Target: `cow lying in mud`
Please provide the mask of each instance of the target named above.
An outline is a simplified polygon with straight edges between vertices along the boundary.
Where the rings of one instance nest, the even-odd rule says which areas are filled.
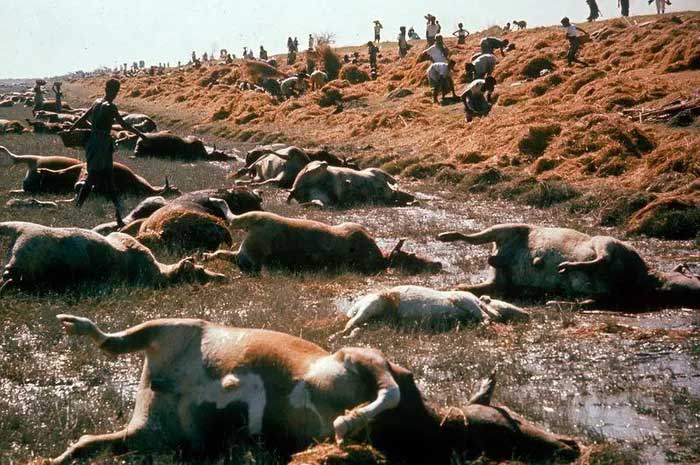
[[[33,121],[26,119],[27,124],[31,127],[34,133],[58,133],[65,130],[69,129],[71,125],[70,123],[65,123],[59,122],[55,123],[42,121]]]
[[[191,161],[234,161],[238,159],[214,148],[211,152],[207,151],[203,142],[196,137],[190,136],[184,138],[167,132],[157,132],[155,133],[145,134],[146,138],[140,138],[136,144],[134,152],[134,156],[139,157],[153,157]]]
[[[222,244],[232,244],[232,238],[227,226],[228,222],[232,220],[234,214],[241,214],[252,211],[261,210],[262,197],[251,191],[240,188],[204,190],[187,193],[168,202],[162,197],[153,197],[143,200],[124,220],[126,226],[120,231],[133,235],[141,242],[149,247],[174,247],[184,250],[214,250]],[[116,223],[108,223],[94,228],[101,233],[108,232],[116,228]]]
[[[195,319],[165,319],[148,321],[120,332],[105,333],[88,319],[70,315],[56,315],[67,334],[88,337],[105,352],[115,355],[141,351],[145,353],[144,366],[136,396],[136,406],[128,425],[122,430],[107,434],[83,436],[50,463],[60,465],[106,453],[113,454],[182,451],[191,456],[215,456],[225,452],[227,447],[250,436],[259,437],[283,456],[301,450],[315,442],[333,438],[342,446],[361,434],[392,460],[420,464],[449,464],[453,455],[475,458],[482,454],[496,458],[575,459],[580,451],[575,440],[547,432],[504,407],[490,406],[495,384],[493,376],[483,383],[480,390],[465,407],[438,413],[425,403],[410,371],[387,360],[380,351],[367,348],[343,348],[332,354],[311,342],[286,334],[266,330],[226,327]]]
[[[159,263],[150,250],[128,235],[117,233],[104,237],[92,231],[76,228],[53,228],[26,222],[0,222],[0,235],[9,236],[11,243],[9,257],[2,276],[0,292],[12,287],[28,290],[47,288],[60,288],[65,285],[74,285],[85,281],[108,280],[155,286],[185,282],[205,283],[211,281],[226,281],[226,276],[209,271],[187,259],[172,265]]]
[[[662,272],[650,270],[638,252],[628,244],[608,236],[590,236],[571,229],[543,227],[524,224],[501,224],[471,235],[454,232],[439,234],[438,239],[445,242],[462,241],[472,244],[496,243],[488,262],[493,269],[493,276],[487,283],[459,286],[463,290],[494,295],[517,295],[528,294],[539,296],[551,294],[568,297],[591,299],[596,303],[613,307],[644,308],[667,305],[676,305],[700,308],[700,279],[680,271]]]
[[[387,173],[377,168],[370,168],[360,171],[348,168],[330,166],[325,162],[311,162],[300,171],[295,180],[287,200],[288,203],[295,200],[301,204],[313,204],[321,206],[347,206],[366,203],[396,205],[411,205],[415,200],[414,196],[400,190],[396,187],[397,181]]]
[[[527,320],[530,316],[527,312],[511,304],[485,296],[479,298],[470,292],[460,291],[440,291],[419,286],[399,286],[366,295],[357,300],[347,311],[347,315],[350,319],[342,331],[335,335],[355,336],[362,325],[369,321],[377,319],[393,320],[402,323],[412,323],[427,326],[452,324],[462,322],[484,323],[491,322],[506,322]]]
[[[19,155],[14,154],[4,147],[0,145],[0,152],[4,152],[14,164],[23,164],[27,166],[27,171],[23,180],[21,191],[12,191],[12,193],[69,193],[78,191],[87,177],[85,164],[80,160],[67,157],[55,156]],[[175,195],[181,193],[178,189],[169,185],[167,178],[164,186],[154,186],[142,177],[132,171],[128,166],[115,162],[113,174],[116,190],[122,193],[137,195]]]
[[[340,157],[331,153],[324,149],[310,149],[300,149],[306,154],[310,161],[323,161],[332,166],[342,166],[357,169],[357,165],[350,159]],[[245,160],[245,165],[248,167],[264,156],[278,152],[284,153],[293,146],[285,144],[277,143],[267,145],[257,146],[246,153]]]
[[[19,121],[13,120],[0,119],[0,134],[11,133],[21,134],[28,131]]]
[[[259,273],[263,266],[276,267],[293,270],[353,269],[365,273],[377,273],[390,267],[402,269],[407,272],[437,272],[441,270],[441,264],[402,251],[403,240],[389,253],[382,252],[367,230],[357,223],[343,223],[339,225],[330,225],[312,220],[288,218],[267,212],[253,212],[233,217],[230,224],[232,229],[240,229],[248,232],[237,252],[221,250],[211,254],[205,254],[206,259],[220,258],[232,261],[245,273]]]

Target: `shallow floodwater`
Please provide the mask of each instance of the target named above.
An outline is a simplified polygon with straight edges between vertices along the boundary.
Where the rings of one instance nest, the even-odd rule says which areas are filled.
[[[440,405],[463,405],[479,379],[498,366],[499,385],[494,399],[557,432],[581,437],[585,443],[608,441],[637,456],[642,463],[698,463],[700,454],[700,313],[676,308],[653,313],[581,312],[571,306],[545,307],[542,302],[515,302],[532,312],[532,322],[515,326],[465,327],[443,331],[421,331],[374,322],[353,340],[329,342],[326,338],[344,325],[343,313],[355,298],[379,288],[409,283],[444,288],[463,282],[479,282],[487,279],[490,247],[438,242],[434,236],[446,230],[475,231],[497,223],[520,222],[571,227],[593,234],[621,235],[620,231],[597,227],[595,218],[571,215],[564,209],[542,210],[458,192],[444,186],[427,183],[403,183],[404,188],[416,193],[420,201],[416,206],[396,208],[370,206],[344,210],[305,209],[296,204],[285,205],[286,194],[273,188],[263,188],[265,210],[332,223],[351,221],[366,225],[383,249],[390,249],[400,237],[409,239],[403,248],[443,262],[442,274],[407,276],[392,272],[374,276],[264,273],[262,278],[241,277],[234,266],[215,264],[234,279],[230,285],[149,290],[119,288],[62,295],[3,296],[0,318],[6,331],[0,337],[0,461],[26,459],[33,453],[56,454],[83,432],[105,432],[125,424],[133,404],[141,360],[139,353],[117,358],[104,356],[84,341],[63,337],[52,316],[66,311],[85,314],[114,331],[150,318],[176,316],[200,317],[223,323],[277,329],[305,337],[333,351],[345,344],[378,347],[396,362],[411,368],[426,398]],[[185,164],[155,160],[129,160],[124,150],[116,158],[139,169],[149,180],[168,174],[175,183],[187,189],[206,188],[225,183],[230,164]],[[0,208],[2,220],[12,218],[61,225],[76,224],[86,226],[110,219],[111,205],[94,199],[81,214],[70,207],[54,212],[11,212],[3,206],[8,197],[2,193]],[[696,244],[635,238],[630,240],[654,266],[667,271],[679,263],[700,261]],[[46,155],[60,148],[53,136],[0,136],[0,144],[20,152],[26,146]],[[1,173],[0,188],[5,191],[18,186],[24,171],[17,169]],[[158,253],[162,260],[175,258],[171,253]],[[139,199],[129,198],[126,203],[132,207]]]

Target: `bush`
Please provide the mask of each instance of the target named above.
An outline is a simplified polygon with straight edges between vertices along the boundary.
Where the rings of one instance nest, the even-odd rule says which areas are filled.
[[[346,80],[352,84],[357,84],[371,80],[370,77],[367,72],[366,72],[357,66],[352,64],[342,66],[340,73],[340,79]]]
[[[683,240],[696,238],[700,233],[700,207],[691,203],[678,199],[665,199],[651,203],[636,213],[629,222],[628,231],[632,234],[641,234],[652,237],[675,240]]]
[[[539,126],[534,126],[529,128],[528,135],[523,138],[519,143],[519,151],[523,154],[535,157],[543,154],[547,148],[552,138],[560,134],[561,132],[561,126],[554,124],[553,125]]]
[[[553,62],[547,58],[543,57],[539,57],[533,59],[528,62],[522,70],[521,73],[523,76],[534,79],[540,77],[541,70],[554,70],[555,66]]]
[[[626,223],[633,214],[643,208],[656,199],[656,195],[644,193],[634,193],[636,194],[618,197],[611,207],[606,208],[601,212],[600,225],[608,227],[615,226],[620,226]]]
[[[323,43],[316,47],[315,54],[318,62],[323,63],[323,69],[327,74],[330,81],[337,79],[342,66],[342,62],[339,56],[335,52],[331,46],[326,43]]]
[[[523,201],[528,205],[540,208],[547,208],[558,203],[564,202],[579,196],[580,194],[577,190],[567,184],[560,181],[545,181],[538,184],[531,190],[523,195]]]

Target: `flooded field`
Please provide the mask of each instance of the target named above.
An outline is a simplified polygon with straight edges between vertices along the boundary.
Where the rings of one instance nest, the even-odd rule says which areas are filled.
[[[444,289],[463,282],[480,282],[487,277],[489,247],[439,243],[434,236],[446,230],[472,231],[501,222],[524,222],[571,227],[590,233],[620,236],[621,231],[599,228],[594,218],[570,214],[565,208],[541,210],[450,190],[444,186],[426,183],[403,183],[406,189],[419,194],[419,205],[405,208],[366,207],[349,210],[319,210],[284,204],[285,194],[272,188],[264,189],[264,209],[278,213],[336,223],[352,221],[366,225],[384,249],[390,249],[400,237],[408,239],[404,248],[438,260],[445,266],[441,274],[408,276],[392,272],[376,275],[307,273],[294,275],[266,271],[259,277],[243,276],[229,263],[214,262],[212,267],[234,278],[228,284],[151,289],[102,286],[72,289],[66,295],[11,293],[0,298],[0,460],[3,464],[56,455],[82,434],[112,431],[121,427],[129,417],[142,359],[136,354],[111,359],[83,341],[64,337],[54,316],[59,312],[88,316],[107,330],[118,330],[153,317],[198,317],[229,325],[269,328],[304,337],[332,350],[345,345],[376,347],[396,362],[412,369],[426,399],[438,405],[464,405],[478,380],[498,366],[499,384],[494,399],[557,432],[577,436],[587,444],[602,442],[613,444],[614,463],[697,463],[700,458],[700,312],[673,308],[654,313],[616,314],[603,311],[582,312],[572,306],[545,307],[544,302],[517,301],[534,315],[527,324],[463,327],[440,333],[374,322],[355,339],[328,341],[329,336],[344,327],[344,311],[353,299],[370,291],[400,284],[420,284]],[[24,170],[0,159],[0,221],[20,219],[55,226],[91,227],[112,219],[112,206],[101,198],[92,198],[81,211],[67,204],[56,210],[17,210],[6,207],[7,191],[20,188]],[[130,160],[128,151],[118,151],[117,158],[156,184],[166,176],[183,191],[230,185],[226,165],[186,164],[156,160]],[[698,243],[635,239],[631,241],[654,266],[667,271],[680,262],[699,263]],[[57,135],[0,135],[0,143],[16,153],[83,155],[63,148]],[[24,118],[29,111],[17,108],[0,109],[0,118]],[[161,261],[175,260],[175,251],[157,252]],[[137,456],[119,458],[129,463],[142,463]],[[135,205],[139,199],[126,198],[127,207]],[[3,255],[9,244],[0,238]]]

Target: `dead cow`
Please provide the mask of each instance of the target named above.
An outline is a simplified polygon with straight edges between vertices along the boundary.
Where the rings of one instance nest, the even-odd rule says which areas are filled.
[[[192,136],[183,138],[168,132],[157,132],[155,133],[145,134],[146,138],[140,138],[137,143],[134,152],[135,157],[154,157],[192,161],[204,160],[205,161],[230,161],[238,159],[215,149],[211,152],[207,151],[202,140]]]
[[[393,205],[407,205],[416,201],[414,196],[400,190],[396,187],[397,181],[389,174],[377,168],[370,168],[360,171],[348,168],[330,166],[325,162],[311,162],[298,174],[287,199],[288,204],[293,199],[302,204],[312,203],[324,206],[333,205],[346,206],[369,203]]]
[[[38,169],[61,170],[82,164],[83,162],[77,159],[63,156],[18,155],[13,153],[4,146],[0,146],[0,153],[5,153],[13,165],[22,164],[27,165],[27,171],[22,182],[23,192],[35,192],[39,191],[41,182]]]
[[[487,263],[493,268],[491,280],[483,284],[459,286],[463,290],[494,295],[516,295],[529,294],[539,297],[550,294],[568,297],[591,299],[600,304],[625,308],[645,308],[660,305],[680,305],[700,308],[700,279],[680,271],[660,272],[650,270],[644,260],[632,246],[609,236],[591,236],[571,229],[543,227],[525,224],[501,224],[471,235],[452,232],[440,234],[437,239],[445,242],[462,241],[472,244],[496,243]]]
[[[310,149],[299,149],[304,152],[311,162],[316,161],[322,161],[327,163],[332,166],[343,166],[357,169],[357,165],[351,160],[346,158],[342,158],[332,153],[325,149]],[[265,155],[274,154],[278,152],[285,154],[292,146],[279,143],[259,146],[257,146],[246,153],[245,163],[248,168]]]
[[[67,334],[89,337],[102,351],[115,355],[144,351],[145,360],[131,420],[124,429],[112,433],[84,436],[52,461],[52,465],[65,465],[77,460],[88,460],[105,452],[114,454],[183,451],[190,454],[218,455],[243,435],[259,437],[285,455],[301,450],[318,441],[334,438],[342,446],[356,437],[363,437],[393,460],[405,463],[447,465],[454,456],[475,458],[483,454],[497,459],[526,458],[548,461],[556,458],[573,460],[580,452],[575,440],[547,432],[504,407],[490,405],[495,386],[495,377],[488,378],[465,407],[438,412],[425,403],[410,371],[387,360],[381,352],[368,348],[343,348],[332,354],[308,341],[286,334],[266,330],[226,327],[201,320],[187,319],[152,320],[119,332],[106,333],[88,319],[70,315],[56,315]]]
[[[173,200],[141,220],[136,220],[140,225],[127,224],[126,228],[137,233],[136,239],[150,247],[175,247],[185,250],[215,250],[222,244],[232,245],[232,238],[227,226],[235,214],[241,214],[252,211],[261,210],[262,199],[254,192],[240,188],[231,189],[205,190],[185,194]]]
[[[32,127],[34,133],[57,133],[65,130],[71,127],[71,123],[54,123],[42,121],[33,121],[26,119],[27,123]]]
[[[123,117],[124,121],[129,124],[133,127],[142,132],[147,132],[149,133],[157,131],[157,126],[155,122],[149,116],[142,114],[128,114]]]
[[[485,296],[478,297],[467,291],[441,291],[419,286],[398,286],[385,290],[369,294],[357,300],[347,311],[347,315],[350,319],[342,331],[338,335],[355,335],[361,326],[374,319],[386,319],[429,326],[453,324],[459,322],[473,322],[477,323],[521,321],[529,319],[529,313],[511,304]]]
[[[18,121],[14,120],[0,119],[0,134],[7,133],[15,133],[20,134],[26,131],[26,128]]]
[[[252,180],[246,181],[238,180],[237,183],[249,183],[252,185],[259,185],[274,184],[283,188],[290,188],[299,172],[310,162],[308,155],[302,150],[297,147],[291,146],[263,155],[253,163],[236,172],[234,176],[248,175]]]
[[[257,273],[264,267],[280,267],[293,270],[304,269],[354,269],[366,273],[375,273],[390,267],[400,268],[409,272],[438,272],[441,268],[441,264],[401,251],[403,240],[389,253],[382,252],[366,229],[355,223],[345,223],[333,226],[311,220],[287,218],[268,212],[252,212],[237,216],[231,222],[231,228],[245,230],[247,234],[237,252],[222,250],[205,256],[209,259],[214,258],[223,258],[235,262],[243,272]]]
[[[65,285],[104,279],[155,286],[181,282],[197,282],[222,281],[226,279],[224,275],[213,273],[187,259],[172,265],[159,263],[150,250],[128,235],[117,233],[104,237],[92,231],[76,228],[53,228],[26,222],[0,222],[0,234],[10,237],[11,243],[9,257],[2,276],[0,292],[10,287],[31,290],[46,288],[60,288]]]

